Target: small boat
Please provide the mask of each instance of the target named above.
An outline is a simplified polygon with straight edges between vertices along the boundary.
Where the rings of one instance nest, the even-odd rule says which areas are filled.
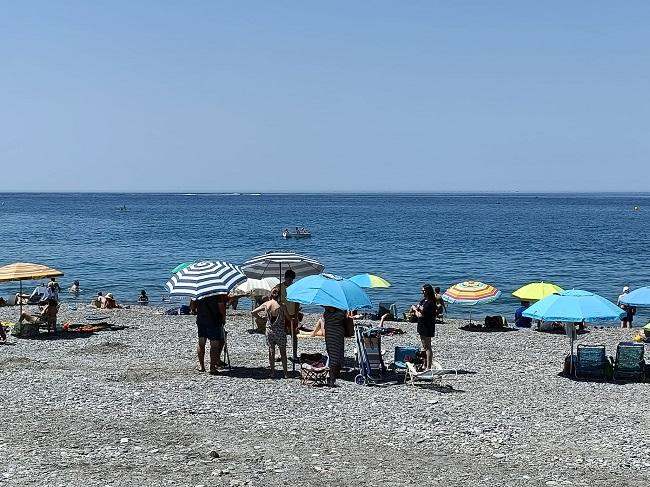
[[[294,230],[285,229],[282,233],[283,238],[287,239],[296,238],[294,239],[310,238],[311,234],[308,229],[296,227]]]

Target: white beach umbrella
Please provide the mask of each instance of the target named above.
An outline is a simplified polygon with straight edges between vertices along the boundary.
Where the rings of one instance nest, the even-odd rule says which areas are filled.
[[[312,258],[291,252],[268,252],[268,253],[254,257],[250,259],[242,264],[242,269],[249,278],[261,279],[265,277],[277,277],[281,279],[283,277],[283,273],[290,269],[295,272],[297,278],[321,273],[324,270],[325,266]]]
[[[235,295],[267,296],[270,295],[272,289],[280,283],[279,277],[268,277],[261,279],[253,279],[249,278],[243,283],[237,286],[231,294]]]

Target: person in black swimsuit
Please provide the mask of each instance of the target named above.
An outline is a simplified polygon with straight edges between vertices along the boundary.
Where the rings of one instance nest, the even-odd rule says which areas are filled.
[[[422,347],[426,355],[426,370],[431,369],[433,359],[431,343],[431,338],[435,336],[435,329],[437,310],[436,297],[433,287],[429,284],[425,284],[422,288],[423,298],[418,305],[413,305],[410,310],[417,316],[417,332],[420,336]]]

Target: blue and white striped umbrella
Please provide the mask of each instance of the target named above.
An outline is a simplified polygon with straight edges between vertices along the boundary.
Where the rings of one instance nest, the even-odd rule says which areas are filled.
[[[242,269],[249,278],[260,279],[267,277],[274,277],[283,278],[282,274],[291,268],[296,274],[297,278],[321,273],[324,269],[324,265],[313,259],[302,255],[291,252],[270,252],[255,257],[247,261],[242,264]]]
[[[219,294],[226,294],[239,285],[248,279],[237,265],[231,263],[220,261],[203,261],[191,265],[179,271],[173,275],[166,285],[172,295],[180,295],[189,296],[199,299],[209,296]]]

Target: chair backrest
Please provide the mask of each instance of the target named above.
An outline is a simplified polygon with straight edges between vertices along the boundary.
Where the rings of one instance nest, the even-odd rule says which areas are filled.
[[[579,344],[577,348],[577,360],[576,367],[578,372],[589,373],[604,373],[604,368],[607,362],[605,345],[585,345]]]
[[[407,362],[412,362],[416,359],[416,355],[419,349],[415,347],[406,347],[396,346],[394,353],[394,362],[406,363]]]
[[[391,310],[391,306],[394,306],[394,304],[388,303],[378,303],[378,315],[381,316],[387,313],[391,313],[392,314]]]
[[[635,372],[642,373],[644,370],[644,345],[635,343],[626,342],[618,343],[615,364],[614,363],[615,372]]]

